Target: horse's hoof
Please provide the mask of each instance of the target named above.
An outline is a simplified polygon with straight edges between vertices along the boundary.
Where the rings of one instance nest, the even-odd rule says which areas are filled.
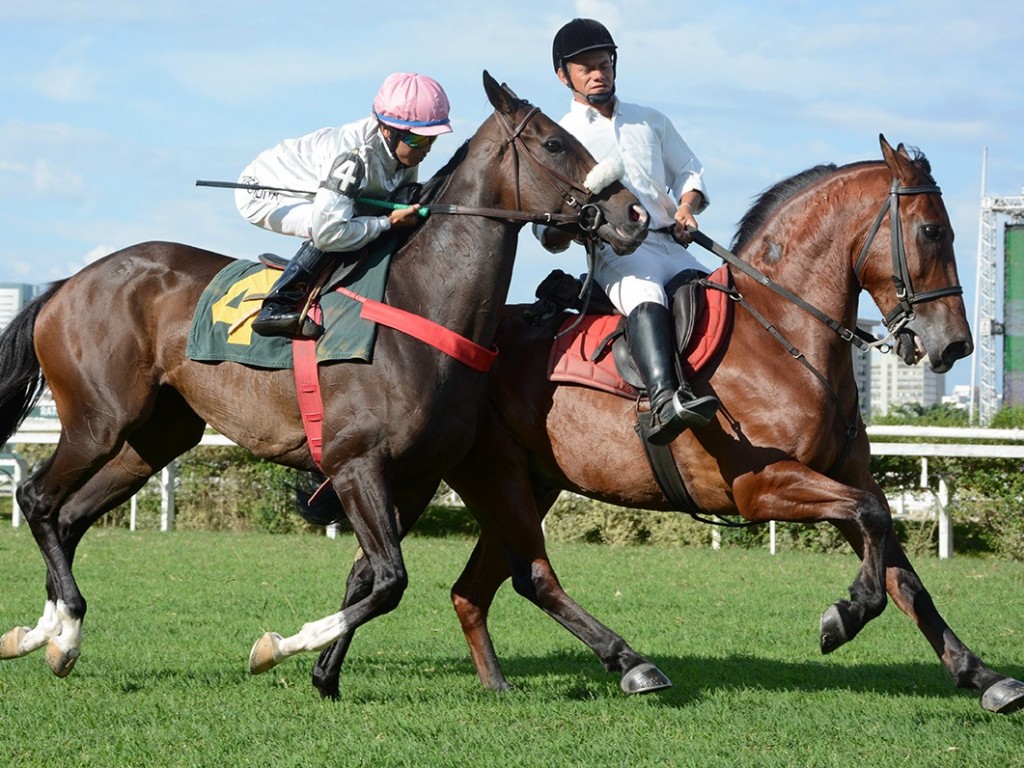
[[[822,616],[820,624],[820,646],[822,655],[830,653],[846,643],[850,638],[847,628],[847,624],[839,603],[831,606]]]
[[[283,637],[277,633],[267,632],[254,644],[249,657],[249,672],[254,675],[260,674],[272,668],[282,661],[283,656],[278,646]]]
[[[627,671],[621,678],[620,687],[627,695],[644,694],[672,687],[671,681],[654,665],[648,662],[644,662]]]
[[[985,690],[981,697],[981,706],[988,711],[1001,714],[1010,714],[1024,707],[1024,682],[1008,677],[998,681]]]
[[[24,639],[31,628],[22,626],[23,627],[15,627],[7,631],[0,639],[0,659],[11,659],[18,658],[24,655],[21,651],[21,646]]]
[[[59,678],[63,678],[70,674],[75,665],[78,657],[78,653],[72,655],[65,651],[52,639],[47,643],[46,656],[46,661],[53,674]]]

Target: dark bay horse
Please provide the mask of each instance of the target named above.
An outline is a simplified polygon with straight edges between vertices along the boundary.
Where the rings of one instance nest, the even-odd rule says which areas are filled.
[[[678,438],[671,449],[686,487],[700,509],[719,516],[739,515],[749,521],[830,522],[842,532],[863,561],[847,599],[839,600],[825,612],[820,625],[820,649],[827,654],[851,639],[887,606],[886,593],[919,627],[957,686],[977,691],[986,710],[1010,712],[1024,705],[1024,684],[988,668],[946,625],[894,534],[887,498],[869,473],[869,443],[859,416],[850,345],[833,329],[742,270],[729,267],[736,290],[799,354],[791,354],[751,312],[738,307],[726,349],[693,380],[696,394],[714,393],[723,404],[718,420]],[[619,673],[626,693],[650,691],[670,685],[667,677],[565,594],[548,559],[540,522],[562,489],[627,507],[661,510],[674,509],[656,481],[636,432],[637,403],[585,387],[552,384],[546,376],[548,353],[563,317],[538,328],[523,321],[523,307],[508,308],[496,336],[502,352],[491,378],[487,409],[470,452],[445,478],[481,523],[481,536],[451,595],[482,684],[495,690],[508,687],[486,627],[489,609],[498,586],[511,576],[514,587],[591,648],[608,671]],[[764,193],[743,219],[733,246],[742,260],[850,330],[855,327],[860,290],[867,290],[895,332],[897,352],[910,362],[925,354],[933,370],[943,372],[973,349],[957,275],[950,222],[926,159],[892,147],[880,136],[884,161],[818,167],[788,179]],[[350,632],[320,658],[318,675],[335,680]],[[358,599],[373,579],[357,562],[346,601]]]
[[[75,551],[84,533],[102,514],[131,497],[157,471],[199,442],[207,423],[258,456],[304,470],[316,469],[301,421],[292,372],[190,361],[185,354],[190,322],[203,289],[231,259],[185,245],[153,242],[129,247],[87,267],[27,305],[0,338],[0,444],[10,438],[46,382],[51,389],[63,429],[55,452],[16,493],[47,566],[45,608],[35,627],[14,627],[0,641],[0,658],[17,658],[45,645],[50,668],[58,677],[68,674],[79,656],[86,603],[71,572]],[[441,477],[468,448],[485,398],[486,375],[426,344],[389,328],[380,328],[372,364],[326,365],[321,372],[324,405],[322,467],[351,521],[374,581],[372,590],[344,610],[306,625],[292,638],[269,632],[256,643],[249,658],[255,674],[298,652],[317,649],[398,604],[408,581],[400,545],[402,519],[415,519],[434,494]],[[484,88],[495,110],[448,166],[436,203],[464,206],[470,215],[432,215],[393,257],[384,303],[419,314],[484,347],[491,346],[510,282],[519,230],[527,220],[551,213],[571,227],[587,210],[590,229],[621,253],[633,251],[646,234],[647,214],[618,181],[596,194],[583,186],[596,161],[570,134],[484,72]]]

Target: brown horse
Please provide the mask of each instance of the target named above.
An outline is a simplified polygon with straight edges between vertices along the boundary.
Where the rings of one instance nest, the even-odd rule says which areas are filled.
[[[946,625],[895,537],[886,497],[869,473],[870,446],[859,417],[848,330],[855,327],[859,290],[866,289],[884,314],[905,360],[926,354],[933,370],[943,372],[973,347],[959,287],[950,222],[925,158],[894,149],[880,136],[884,161],[815,168],[782,182],[763,194],[743,219],[733,245],[744,265],[729,267],[737,296],[743,297],[725,350],[693,380],[697,394],[714,393],[723,404],[718,420],[678,438],[671,448],[685,487],[700,510],[719,516],[740,515],[748,521],[829,522],[840,530],[863,561],[849,595],[829,608],[821,620],[820,649],[827,654],[850,640],[887,606],[886,593],[918,625],[957,685],[979,692],[985,709],[1009,713],[1024,705],[1024,684],[988,668]],[[565,594],[548,559],[540,522],[562,489],[629,507],[671,511],[635,431],[637,403],[592,389],[551,383],[547,377],[548,353],[563,316],[539,328],[524,322],[523,307],[510,307],[496,338],[502,352],[489,386],[488,411],[463,462],[444,476],[481,523],[481,537],[451,595],[482,684],[495,690],[508,687],[486,627],[489,608],[498,586],[511,576],[514,587],[589,646],[609,671],[618,672],[626,693],[650,691],[671,685],[664,675]],[[350,634],[321,657],[317,674],[324,679],[336,677]],[[357,563],[350,581],[350,601],[367,590],[370,574]],[[874,236],[884,224],[891,230],[886,242]],[[797,302],[779,296],[789,290]]]
[[[36,627],[14,627],[0,641],[0,658],[18,657],[47,644],[47,660],[54,674],[66,676],[79,656],[81,625],[87,606],[71,572],[75,550],[86,530],[105,512],[130,498],[157,471],[199,442],[207,423],[258,456],[304,470],[316,469],[302,424],[292,372],[190,361],[185,354],[190,322],[203,289],[231,259],[181,244],[143,243],[115,253],[54,286],[24,309],[0,338],[0,443],[6,441],[24,418],[44,383],[49,383],[63,429],[55,452],[16,493],[47,566],[47,603]],[[571,135],[484,72],[484,88],[495,110],[440,175],[437,208],[455,204],[471,215],[432,215],[393,257],[384,303],[421,315],[486,348],[491,345],[510,282],[518,234],[525,221],[551,216],[573,228],[584,224],[622,253],[634,250],[646,234],[647,214],[617,181],[595,195],[583,185],[596,162]],[[322,467],[352,523],[374,581],[372,590],[345,610],[308,624],[293,638],[268,633],[253,647],[249,668],[256,674],[297,652],[317,649],[398,604],[408,580],[400,546],[400,519],[415,519],[434,493],[442,475],[468,449],[484,399],[487,375],[409,336],[382,327],[371,364],[325,366],[320,373],[325,402]]]

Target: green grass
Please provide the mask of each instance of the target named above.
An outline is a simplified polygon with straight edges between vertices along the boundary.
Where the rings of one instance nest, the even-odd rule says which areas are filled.
[[[552,552],[566,589],[674,679],[673,690],[629,699],[582,645],[506,586],[497,596],[491,627],[514,691],[500,696],[480,688],[447,595],[472,546],[469,540],[414,538],[405,547],[412,583],[400,608],[360,630],[342,675],[342,700],[324,703],[308,683],[313,654],[292,658],[263,676],[251,677],[246,667],[250,645],[265,629],[292,635],[306,622],[336,611],[354,548],[351,539],[332,541],[316,537],[104,530],[91,532],[81,547],[75,573],[90,603],[81,658],[68,679],[54,679],[40,653],[0,664],[0,764],[16,766],[635,766],[956,766],[1019,765],[1024,744],[1024,713],[1007,717],[984,713],[973,694],[955,690],[924,640],[903,614],[891,607],[848,646],[825,658],[817,650],[817,623],[823,609],[844,593],[857,567],[855,557],[748,551],[558,545]],[[1024,567],[1014,563],[961,558],[917,564],[940,609],[962,638],[996,668],[1023,679]],[[44,601],[42,561],[26,528],[0,528],[0,630],[35,621]]]

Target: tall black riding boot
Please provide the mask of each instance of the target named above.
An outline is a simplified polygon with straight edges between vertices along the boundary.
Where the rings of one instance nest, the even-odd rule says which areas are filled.
[[[712,419],[719,406],[719,401],[713,396],[695,397],[687,386],[681,385],[675,369],[671,311],[667,308],[654,302],[644,302],[637,307],[627,316],[625,336],[630,353],[646,386],[653,416],[651,429],[646,436],[649,442],[655,445],[667,445],[686,429],[705,425]]]
[[[262,308],[252,325],[253,331],[263,336],[280,336],[316,339],[322,335],[324,328],[307,316],[300,327],[301,310],[318,275],[330,262],[331,254],[318,250],[307,240],[289,262],[263,302]]]

